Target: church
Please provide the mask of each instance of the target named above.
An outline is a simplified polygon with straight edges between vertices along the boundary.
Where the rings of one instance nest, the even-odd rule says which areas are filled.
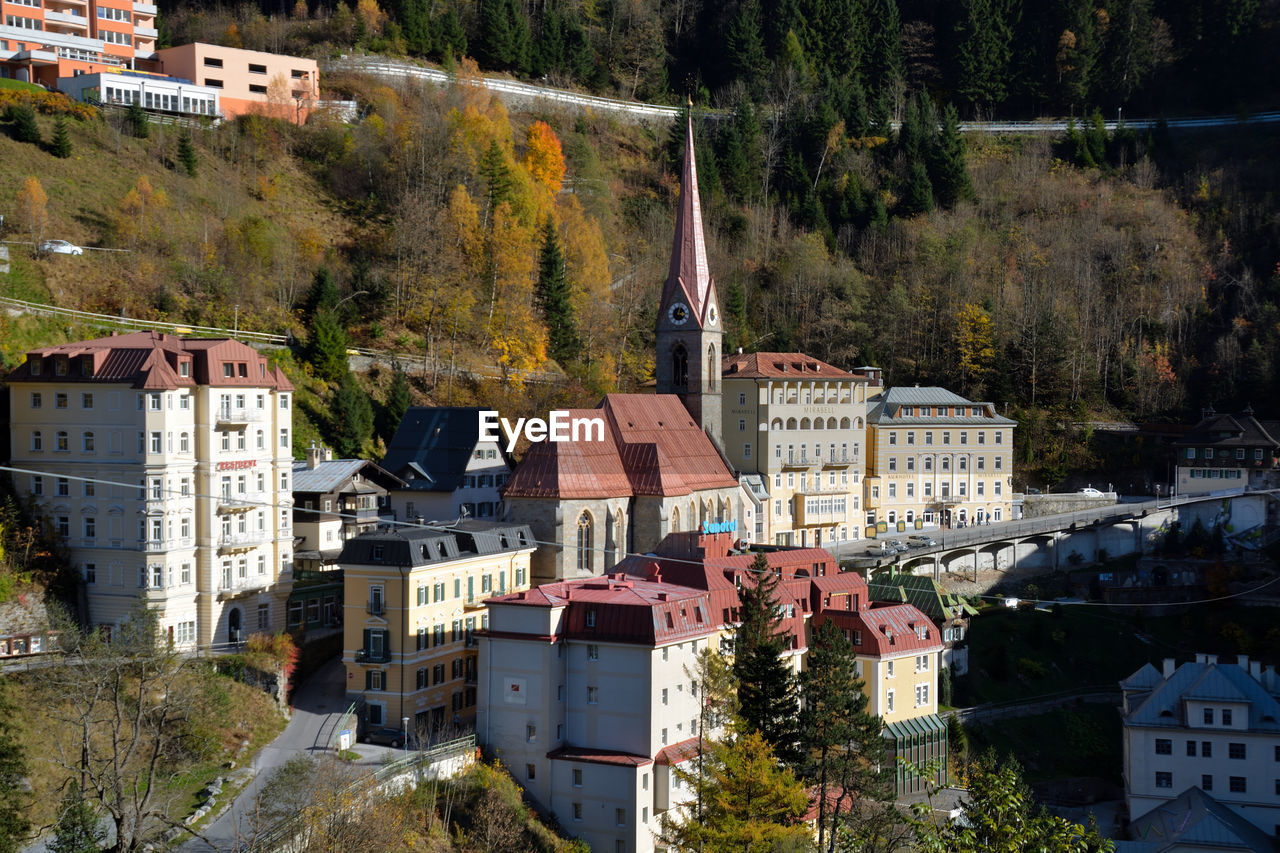
[[[605,422],[603,441],[545,442],[532,445],[502,492],[508,520],[528,524],[543,545],[533,557],[532,572],[535,584],[602,574],[629,553],[650,552],[670,532],[698,530],[704,523],[725,523],[731,528],[742,520],[743,496],[739,479],[722,450],[721,362],[723,330],[714,280],[709,271],[698,190],[691,118],[687,125],[680,195],[669,272],[662,291],[656,330],[656,394],[609,394],[596,409],[570,411],[570,417],[602,417]]]

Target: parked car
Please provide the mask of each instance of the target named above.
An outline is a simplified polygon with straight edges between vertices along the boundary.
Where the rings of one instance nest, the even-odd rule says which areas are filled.
[[[1027,486],[1024,490],[1024,494],[1029,495],[1038,495],[1042,494],[1041,489]]]
[[[1078,494],[1083,496],[1096,497],[1101,497],[1102,493],[1100,490],[1090,487],[1079,489]]]
[[[933,547],[938,544],[936,540],[928,535],[918,534],[914,534],[907,537],[907,544],[913,547]]]
[[[53,239],[41,242],[38,247],[40,253],[50,254],[83,255],[83,248],[64,240]]]
[[[885,556],[896,553],[896,548],[892,547],[888,541],[880,540],[872,543],[867,550],[868,555],[873,556]]]
[[[388,727],[380,727],[367,730],[361,738],[364,743],[383,745],[398,749],[404,745],[404,732],[400,729]]]
[[[899,553],[908,551],[909,547],[903,542],[897,539],[889,540],[889,545]]]

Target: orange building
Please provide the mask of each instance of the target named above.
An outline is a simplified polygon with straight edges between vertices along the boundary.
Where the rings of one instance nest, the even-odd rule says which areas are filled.
[[[260,113],[302,124],[319,97],[318,64],[312,59],[225,47],[203,43],[193,43],[158,51],[159,70],[170,76],[187,79],[198,85],[216,89],[222,114],[227,118],[249,113]]]
[[[147,66],[156,53],[156,5],[125,0],[0,0],[0,76],[37,83],[55,89],[58,78],[98,72],[110,72]]]

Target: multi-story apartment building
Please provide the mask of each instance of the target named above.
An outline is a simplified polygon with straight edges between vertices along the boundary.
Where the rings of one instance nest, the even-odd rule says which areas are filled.
[[[952,675],[959,676],[969,672],[968,631],[971,617],[978,612],[958,595],[948,593],[939,582],[926,575],[903,574],[891,566],[888,571],[873,575],[868,581],[869,595],[874,602],[910,603],[931,619],[939,631],[943,644],[939,665],[948,667]]]
[[[1193,785],[1270,835],[1280,824],[1280,720],[1280,679],[1273,668],[1239,655],[1236,663],[1219,663],[1215,655],[1197,654],[1195,661],[1177,665],[1175,659],[1164,659],[1161,671],[1148,663],[1120,684],[1123,696],[1123,743],[1126,801],[1130,816],[1136,817],[1169,802]]]
[[[284,626],[284,603],[292,583],[291,475],[292,471],[292,385],[255,350],[234,340],[183,339],[150,331],[36,349],[6,379],[10,392],[10,436],[12,465],[30,471],[15,477],[19,491],[30,493],[65,545],[84,582],[90,624],[116,626],[142,599],[156,611],[159,623],[179,648],[238,641],[257,631],[276,631]]]
[[[1221,490],[1275,488],[1277,484],[1277,469],[1280,465],[1280,442],[1269,428],[1254,417],[1254,412],[1251,407],[1236,415],[1218,414],[1211,408],[1204,410],[1201,421],[1188,433],[1175,443],[1176,494],[1205,494]]]
[[[911,605],[871,606],[865,581],[857,573],[842,573],[830,552],[812,547],[741,552],[732,533],[679,532],[668,535],[652,554],[629,556],[606,576],[555,582],[489,600],[491,626],[481,633],[481,677],[476,735],[508,764],[537,802],[596,850],[652,851],[662,814],[687,802],[692,792],[680,788],[670,768],[698,755],[702,732],[693,662],[707,646],[731,654],[741,585],[756,583],[753,563],[760,553],[780,581],[775,601],[792,642],[783,655],[795,673],[803,669],[813,625],[832,617],[858,638],[858,664],[896,754],[918,761],[945,757],[945,728],[936,716],[937,653],[942,649],[935,625]],[[905,771],[898,776],[903,791],[923,784]]]
[[[224,116],[229,118],[248,113],[258,113],[302,124],[319,98],[319,74],[317,60],[234,48],[204,43],[193,43],[159,50],[156,54],[160,71],[169,76],[185,79],[218,92],[220,107]]]
[[[479,420],[482,410],[477,407],[411,407],[405,413],[381,463],[382,467],[401,479],[404,484],[389,491],[391,517],[406,522],[468,518],[493,520],[504,516],[500,490],[511,475],[512,465],[499,440],[480,438]]]
[[[738,353],[723,358],[722,366],[724,450],[736,469],[761,474],[770,499],[763,514],[764,539],[779,545],[820,546],[859,537],[862,517],[861,509],[868,389],[879,386],[879,371],[872,368],[861,374],[850,373],[802,354],[772,353]]]
[[[339,561],[344,573],[344,651],[349,697],[363,703],[363,721],[370,726],[400,726],[405,718],[419,740],[434,739],[471,723],[475,715],[478,664],[475,632],[488,625],[487,596],[529,589],[529,560],[534,548],[532,531],[525,525],[487,523],[471,520],[443,527],[383,529],[346,541]]]
[[[880,522],[900,530],[910,526],[969,524],[1012,519],[1012,454],[1014,421],[997,414],[993,403],[975,403],[940,387],[890,388],[872,398],[868,415],[870,452],[865,487],[866,522],[869,536]]]
[[[129,0],[0,0],[4,15],[0,20],[0,76],[42,84],[50,89],[56,88],[60,78],[88,74],[134,69],[140,60],[145,64],[155,55],[157,5]]]

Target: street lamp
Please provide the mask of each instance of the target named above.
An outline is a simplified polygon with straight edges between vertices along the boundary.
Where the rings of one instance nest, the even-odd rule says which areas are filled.
[[[404,749],[406,753],[408,750],[408,727],[409,717],[405,715],[402,719],[402,728],[404,735]]]

